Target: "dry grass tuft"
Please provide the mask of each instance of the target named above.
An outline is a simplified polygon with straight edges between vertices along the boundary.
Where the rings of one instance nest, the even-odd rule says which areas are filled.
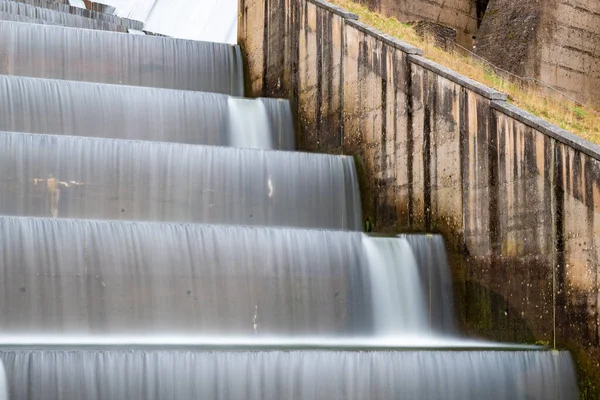
[[[365,6],[356,3],[350,0],[329,0],[333,3],[359,16],[359,20],[381,31],[422,49],[427,58],[497,90],[504,92],[509,96],[509,102],[564,129],[572,132],[595,143],[600,144],[600,113],[585,108],[559,95],[551,95],[545,91],[531,85],[525,85],[516,79],[506,79],[497,74],[483,62],[470,56],[466,56],[455,51],[447,51],[435,46],[434,41],[419,36],[411,26],[400,22],[394,18],[388,18],[370,10]]]

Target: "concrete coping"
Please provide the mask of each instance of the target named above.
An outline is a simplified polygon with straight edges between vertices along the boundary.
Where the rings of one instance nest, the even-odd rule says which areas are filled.
[[[342,17],[349,20],[357,20],[358,16],[357,15],[337,6],[322,0],[306,0],[312,3]]]
[[[422,56],[410,55],[409,57],[409,61],[461,85],[473,91],[490,100],[501,100],[503,101],[507,99],[507,95],[458,73],[448,68],[434,62]]]
[[[357,20],[350,20],[345,22],[346,24],[355,28],[380,40],[389,45],[402,51],[407,54],[423,55],[423,51],[418,48],[393,37],[391,35],[385,34],[372,27]]]
[[[548,136],[585,154],[595,159],[600,161],[600,146],[594,144],[545,120],[540,118],[504,101],[491,101],[491,107],[496,110],[530,127],[535,129]]]

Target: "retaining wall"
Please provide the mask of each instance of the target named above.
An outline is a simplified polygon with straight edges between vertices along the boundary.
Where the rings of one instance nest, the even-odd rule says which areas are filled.
[[[447,240],[456,283],[457,307],[464,332],[493,339],[523,342],[543,342],[572,350],[579,363],[583,395],[598,396],[600,365],[599,271],[598,266],[600,231],[600,148],[507,104],[504,95],[423,58],[420,50],[367,27],[346,11],[317,0],[240,0],[239,21],[239,42],[245,54],[247,95],[281,97],[291,99],[298,117],[298,143],[300,150],[354,155],[361,178],[364,216],[373,219],[376,231],[389,233],[413,231],[443,232]]]

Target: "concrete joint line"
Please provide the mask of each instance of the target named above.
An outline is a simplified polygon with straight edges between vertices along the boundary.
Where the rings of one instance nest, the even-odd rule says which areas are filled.
[[[340,7],[334,5],[325,1],[319,0],[305,0],[312,3],[319,7],[323,8],[346,19],[351,20],[357,20],[359,16],[346,10]]]
[[[599,161],[600,161],[600,146],[594,144],[574,134],[548,122],[519,108],[504,101],[491,101],[491,107],[496,110],[530,127],[539,131],[547,136],[573,148]]]
[[[490,88],[485,85],[464,76],[448,68],[434,62],[422,56],[414,55],[409,55],[408,58],[409,61],[439,75],[460,85],[490,100],[499,100],[503,101],[507,99],[507,95],[494,89]]]
[[[391,35],[385,34],[373,28],[372,27],[357,20],[347,20],[346,24],[355,28],[389,45],[402,51],[407,54],[419,55],[423,55],[423,51],[418,48],[393,37]]]

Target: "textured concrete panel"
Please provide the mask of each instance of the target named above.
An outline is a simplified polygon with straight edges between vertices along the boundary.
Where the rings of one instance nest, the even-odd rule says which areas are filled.
[[[396,42],[357,21],[350,15],[317,0],[302,0],[281,9],[281,0],[242,0],[241,10],[253,10],[241,15],[241,27],[251,24],[277,30],[278,36],[263,35],[263,31],[241,30],[240,44],[246,52],[248,75],[257,77],[249,94],[257,96],[277,95],[290,98],[298,113],[298,142],[303,150],[354,155],[360,179],[364,218],[370,218],[378,232],[391,233],[421,231],[444,233],[453,267],[457,310],[464,333],[491,339],[531,343],[537,341],[572,350],[577,359],[586,395],[598,396],[594,382],[600,382],[600,340],[598,251],[596,243],[600,228],[596,215],[600,209],[600,148],[504,102],[506,96],[421,57],[418,49]]]

